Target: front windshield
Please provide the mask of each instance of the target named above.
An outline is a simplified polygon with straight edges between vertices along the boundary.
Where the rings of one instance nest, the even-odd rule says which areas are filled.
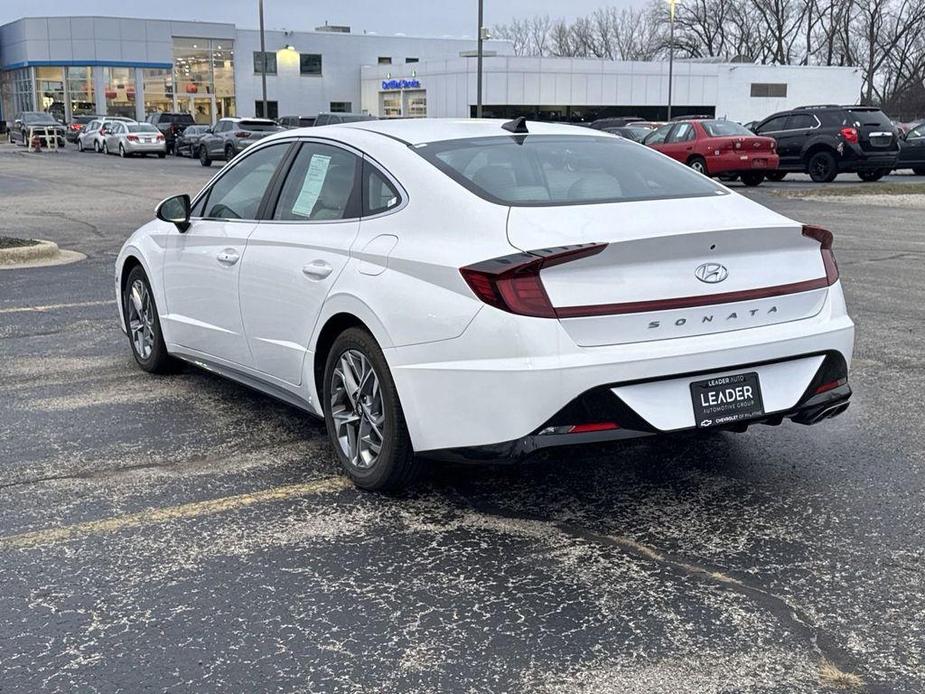
[[[622,138],[560,135],[528,135],[463,139],[430,143],[416,147],[415,151],[436,167],[473,192],[490,201],[512,205],[567,205],[716,195],[724,192],[721,187],[690,169],[667,159],[654,151]]]
[[[724,136],[750,136],[755,134],[738,123],[731,121],[702,121],[703,127],[709,136],[717,137]]]

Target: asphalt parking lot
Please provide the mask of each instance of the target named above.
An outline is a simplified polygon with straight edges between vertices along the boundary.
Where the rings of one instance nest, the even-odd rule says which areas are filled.
[[[856,393],[847,414],[815,426],[756,427],[744,434],[675,437],[550,453],[526,465],[497,468],[431,467],[415,492],[392,498],[355,491],[338,472],[321,424],[278,402],[191,367],[175,377],[152,377],[136,369],[116,318],[111,265],[122,242],[167,195],[198,190],[211,173],[192,160],[128,160],[74,152],[32,154],[0,144],[0,235],[45,238],[88,255],[85,261],[49,268],[0,271],[0,691],[311,691],[704,692],[925,691],[925,373],[922,358],[925,293],[925,217],[921,210],[785,197],[812,184],[802,179],[738,190],[794,218],[832,228],[849,307],[859,329],[851,381]],[[841,176],[835,185],[861,185],[854,176]]]

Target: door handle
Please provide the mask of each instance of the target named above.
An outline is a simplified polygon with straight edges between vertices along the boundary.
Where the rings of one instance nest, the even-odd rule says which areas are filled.
[[[310,278],[319,280],[324,279],[330,275],[333,271],[333,266],[322,260],[316,260],[302,267],[303,274]]]
[[[226,249],[217,254],[217,260],[221,263],[230,266],[234,265],[239,261],[240,257],[238,253],[231,249]]]

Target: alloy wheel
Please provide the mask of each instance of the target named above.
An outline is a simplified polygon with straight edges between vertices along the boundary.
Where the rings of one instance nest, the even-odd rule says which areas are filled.
[[[352,466],[365,470],[371,468],[378,459],[382,448],[385,417],[379,379],[369,359],[360,350],[348,349],[341,355],[331,377],[331,412],[337,439],[343,453]]]
[[[136,279],[132,284],[127,303],[129,328],[131,332],[132,343],[137,354],[142,360],[146,360],[150,357],[154,347],[154,326],[155,314],[150,294],[144,282],[140,279]]]

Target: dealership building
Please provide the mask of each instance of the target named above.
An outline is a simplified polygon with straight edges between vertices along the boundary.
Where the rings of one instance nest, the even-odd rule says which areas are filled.
[[[123,115],[139,119],[153,111],[181,111],[193,114],[198,123],[213,123],[220,117],[262,115],[262,77],[266,72],[267,116],[291,115],[312,116],[324,111],[365,112],[382,117],[467,117],[474,114],[476,99],[475,40],[352,33],[348,27],[322,25],[314,31],[266,31],[265,53],[261,53],[259,32],[224,23],[74,16],[20,19],[0,27],[0,119],[11,120],[17,111],[44,110],[63,120],[81,114]],[[663,62],[627,62],[585,59],[516,57],[508,41],[488,41],[485,45],[483,103],[485,116],[507,117],[521,115],[549,120],[584,121],[610,115],[637,115],[654,119],[665,118],[668,89],[668,64]],[[758,65],[676,61],[672,85],[674,114],[710,114],[747,122],[778,110],[809,103],[856,103],[862,80],[857,68]]]

